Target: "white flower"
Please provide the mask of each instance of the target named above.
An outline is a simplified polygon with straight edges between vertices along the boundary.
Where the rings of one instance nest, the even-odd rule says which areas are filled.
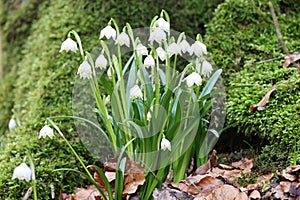
[[[144,45],[140,44],[138,44],[136,48],[138,56],[139,55],[148,55],[148,51],[146,47]]]
[[[157,27],[167,32],[171,31],[170,30],[170,24],[166,21],[164,20],[166,19],[160,18],[157,20],[156,21],[154,24],[156,28]]]
[[[166,53],[162,47],[158,47],[156,50],[158,56],[163,62],[166,58]]]
[[[96,68],[105,69],[108,63],[107,59],[105,58],[103,54],[100,54],[96,60],[95,62],[95,66]]]
[[[109,39],[112,37],[115,41],[116,37],[116,30],[109,25],[107,26],[103,29],[101,30],[99,39],[101,39],[105,36],[108,40]]]
[[[166,34],[163,29],[159,28],[155,28],[155,30],[154,28],[150,34],[150,36],[149,40],[151,43],[155,41],[160,44],[162,41],[166,41]]]
[[[186,40],[182,40],[179,45],[182,52],[183,53],[187,53],[185,52],[191,53],[191,47],[187,41]]]
[[[69,52],[67,51],[70,51],[76,52],[78,50],[77,43],[73,40],[71,38],[67,38],[61,45],[61,48],[59,52],[65,51]]]
[[[110,101],[110,95],[109,95],[105,98],[104,103],[104,105],[107,105]]]
[[[113,75],[114,71],[113,67],[109,67],[108,71],[107,69],[107,74],[108,78],[112,79],[110,78],[112,78],[112,73]]]
[[[117,38],[115,43],[120,45],[123,46],[125,44],[128,48],[130,45],[130,40],[128,35],[124,32],[120,33],[122,34],[119,34]]]
[[[190,54],[191,56],[193,52],[197,57],[199,57],[204,54],[207,54],[207,50],[205,45],[199,41],[196,41],[195,43],[191,45],[191,50]]]
[[[198,73],[194,72],[192,73],[188,76],[185,78],[187,83],[188,87],[192,87],[193,85],[197,85],[197,86],[201,85],[202,81],[202,79],[200,75]]]
[[[88,79],[92,78],[92,70],[90,64],[86,61],[85,61],[79,66],[77,74],[79,74],[80,78],[84,79]]]
[[[27,163],[22,163],[14,169],[13,175],[12,179],[18,178],[20,180],[26,180],[28,183],[31,179],[31,176],[32,172],[30,168],[25,164]]]
[[[149,122],[151,120],[152,116],[150,110],[147,114],[146,118]]]
[[[42,138],[44,138],[48,136],[49,137],[52,139],[54,137],[54,133],[52,128],[51,128],[47,125],[46,125],[40,130],[39,135],[39,139]]]
[[[17,124],[15,120],[12,118],[11,118],[8,125],[9,129],[11,130],[15,128],[16,128]]]
[[[144,65],[146,68],[151,67],[153,67],[155,64],[154,57],[153,59],[152,55],[148,55],[144,60]]]
[[[212,70],[212,66],[209,62],[205,61],[202,63],[202,70],[201,74],[205,76],[206,77],[210,76],[210,73],[211,75],[213,68]]]
[[[167,51],[170,57],[175,54],[176,55],[181,53],[181,51],[180,46],[176,43],[174,42],[172,43],[168,46]]]
[[[170,141],[165,138],[163,138],[161,142],[161,149],[165,151],[165,150],[169,149],[167,150],[171,151],[171,145]]]
[[[142,92],[138,85],[134,85],[130,90],[130,97],[133,98],[142,98],[143,96]]]

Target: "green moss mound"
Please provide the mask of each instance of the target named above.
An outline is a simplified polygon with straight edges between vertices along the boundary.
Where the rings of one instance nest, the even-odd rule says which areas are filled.
[[[162,9],[166,9],[170,15],[172,28],[179,31],[186,31],[192,38],[199,32],[204,32],[204,23],[209,19],[214,8],[220,1],[187,1],[189,2],[179,1],[175,3],[171,1],[161,1],[158,5],[150,1],[131,1],[129,5],[121,1],[70,1],[49,0],[43,1],[30,0],[26,1],[0,1],[3,9],[0,17],[4,40],[4,66],[6,78],[0,92],[0,110],[5,114],[0,116],[1,133],[0,166],[1,173],[0,182],[0,199],[19,199],[23,197],[30,185],[23,181],[11,180],[13,169],[21,163],[27,154],[31,155],[35,164],[39,198],[45,200],[50,199],[51,190],[49,186],[53,183],[57,197],[60,191],[67,192],[72,192],[75,187],[80,187],[89,184],[86,179],[73,172],[53,172],[54,169],[66,167],[83,171],[66,145],[60,138],[38,140],[38,132],[44,124],[46,117],[60,115],[72,115],[71,105],[72,91],[77,69],[80,63],[79,56],[72,53],[66,54],[59,54],[60,45],[68,32],[73,29],[77,31],[81,37],[85,50],[90,51],[98,42],[98,35],[111,17],[115,18],[120,27],[129,21],[133,28],[148,26],[154,16],[159,14]],[[81,143],[71,120],[57,122],[76,150],[82,157],[85,163],[92,164],[93,160]],[[7,123],[12,115],[20,119],[22,126],[12,130],[7,130]]]
[[[267,141],[268,145],[263,148],[262,154],[258,160],[261,166],[283,167],[289,164],[295,164],[299,158],[299,149],[295,148],[299,145],[300,134],[299,130],[300,120],[300,115],[299,111],[300,105],[300,79],[299,72],[293,64],[287,69],[282,69],[283,58],[275,61],[259,64],[254,64],[255,61],[260,61],[284,55],[277,38],[268,3],[268,1],[260,1],[228,0],[219,6],[212,21],[208,24],[207,29],[206,42],[218,67],[223,68],[228,88],[227,93],[227,125],[233,125],[239,133],[245,134],[251,136],[258,135]],[[300,39],[299,26],[297,22],[300,16],[299,13],[300,6],[294,1],[274,1],[273,3],[277,12],[277,16],[282,34],[288,49],[291,53],[299,51]],[[277,88],[271,96],[269,103],[265,106],[265,110],[249,113],[250,106],[258,103],[270,89],[275,86]]]

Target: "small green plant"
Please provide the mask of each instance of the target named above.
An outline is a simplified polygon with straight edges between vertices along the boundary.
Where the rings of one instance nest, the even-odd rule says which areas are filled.
[[[241,177],[237,179],[237,182],[240,186],[245,187],[249,185],[249,184],[253,184],[257,183],[257,175],[253,175],[253,173],[243,173],[243,171],[241,171]]]
[[[109,150],[116,154],[120,152],[118,162],[114,198],[106,177],[100,169],[96,168],[106,184],[109,198],[121,199],[126,159],[121,157],[125,153],[146,169],[146,181],[140,190],[140,198],[145,200],[151,198],[153,189],[159,186],[165,179],[171,169],[174,173],[173,181],[178,182],[183,179],[193,157],[196,162],[196,168],[206,162],[208,154],[219,136],[218,130],[208,126],[209,118],[205,119],[216,101],[212,92],[221,74],[221,70],[217,70],[213,73],[212,65],[208,61],[206,46],[201,41],[201,35],[197,36],[196,41],[191,40],[182,33],[172,36],[170,28],[170,18],[164,9],[159,16],[154,17],[149,28],[142,30],[148,34],[146,42],[142,40],[143,35],[138,37],[128,22],[121,32],[114,19],[110,20],[107,26],[101,30],[99,46],[91,52],[84,51],[79,35],[73,30],[69,32],[68,37],[62,44],[60,52],[67,51],[77,52],[79,50],[82,61],[78,69],[80,91],[76,94],[76,85],[74,96],[76,103],[82,97],[83,102],[90,97],[81,91],[89,91],[92,95],[92,103],[84,107],[75,107],[79,104],[73,103],[74,112],[80,114],[84,111],[89,114],[83,117],[79,116],[68,116],[88,123],[94,129],[83,128],[77,125],[79,132],[90,132],[87,130],[96,130],[97,136],[100,132],[99,142],[104,139]],[[79,156],[51,118],[47,119],[67,144],[81,164],[85,171],[89,180],[95,185],[102,197],[106,199],[104,192],[96,184],[88,169],[81,160]],[[188,62],[180,74],[176,69],[180,56],[184,56]],[[133,52],[127,62],[123,60],[129,57],[123,56],[124,52]],[[50,127],[46,127],[45,135],[52,137]],[[96,121],[89,118],[94,112],[97,116]],[[88,142],[94,144],[95,140],[87,137]],[[222,128],[222,123],[218,123],[218,129]],[[88,88],[84,88],[84,84],[88,84]],[[76,42],[70,37],[74,36]],[[219,114],[223,112],[213,111]],[[85,103],[79,102],[80,106]],[[223,103],[220,97],[219,101]]]

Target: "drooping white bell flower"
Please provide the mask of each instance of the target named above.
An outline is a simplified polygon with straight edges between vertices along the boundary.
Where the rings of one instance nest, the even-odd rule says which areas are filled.
[[[154,28],[150,34],[149,40],[152,44],[155,40],[158,44],[161,44],[162,41],[166,41],[166,34],[163,29],[159,28],[155,28],[155,30]]]
[[[110,101],[110,95],[109,95],[105,98],[104,103],[104,105],[107,105]]]
[[[108,63],[108,62],[104,55],[102,54],[100,54],[96,60],[95,62],[95,66],[96,68],[105,69]]]
[[[170,32],[170,24],[163,18],[159,18],[159,19],[155,21],[154,26],[159,28],[167,32],[167,33]]]
[[[176,43],[174,42],[172,43],[168,46],[167,51],[170,57],[173,55],[181,54],[181,50],[179,45]]]
[[[77,43],[73,40],[71,38],[67,38],[61,45],[60,53],[64,51],[68,51],[66,52],[71,51],[76,52],[78,50]]]
[[[148,55],[144,60],[144,64],[145,68],[153,67],[155,65],[155,61],[153,57],[151,56],[153,55]]]
[[[79,75],[81,79],[88,79],[92,78],[92,70],[90,64],[85,60],[86,61],[82,61],[84,62],[79,66],[77,74],[79,74]]]
[[[160,59],[160,60],[164,61],[166,58],[166,53],[162,47],[158,47],[156,50],[157,54]]]
[[[197,86],[201,85],[202,81],[202,79],[200,75],[198,73],[194,72],[192,73],[188,76],[185,78],[185,79],[187,83],[188,87],[192,87],[193,85],[197,85]]]
[[[149,122],[151,120],[152,116],[150,111],[149,111],[146,116],[146,118]]]
[[[137,98],[142,98],[143,96],[142,92],[139,86],[138,85],[134,85],[130,90],[130,97],[134,99]]]
[[[187,53],[185,52],[191,53],[191,47],[189,43],[185,40],[182,40],[179,45],[182,52],[183,53]]]
[[[171,145],[170,141],[165,138],[163,138],[161,142],[161,149],[165,151],[168,149],[170,152],[171,150]]]
[[[191,46],[191,50],[190,54],[191,56],[193,52],[197,57],[203,56],[201,55],[206,54],[207,54],[207,50],[205,45],[199,41],[195,41]]]
[[[101,30],[99,39],[102,39],[104,36],[108,39],[113,38],[115,41],[116,37],[116,30],[109,25],[107,26]]]
[[[110,78],[112,78],[112,73],[113,75],[114,71],[113,67],[109,67],[108,71],[107,69],[107,74],[108,78],[112,79]]]
[[[206,77],[210,76],[210,74],[211,74],[213,69],[211,64],[209,62],[205,61],[202,63],[202,70],[201,74],[205,76]]]
[[[54,137],[54,133],[52,128],[47,125],[46,125],[40,130],[39,135],[39,139],[42,138],[44,138],[48,136],[49,137],[52,139]]]
[[[17,124],[15,120],[12,118],[11,118],[8,125],[9,129],[11,130],[15,128],[16,128]]]
[[[13,179],[19,178],[17,179],[21,180],[26,180],[28,183],[31,179],[32,171],[26,164],[27,163],[22,163],[14,169],[12,180]]]
[[[136,48],[137,52],[137,53],[139,56],[142,55],[148,55],[148,51],[146,47],[144,45],[140,44],[138,44]]]
[[[128,48],[130,45],[130,39],[128,35],[129,34],[127,34],[124,32],[123,32],[117,36],[116,41],[115,43],[120,45],[121,46],[126,45]]]

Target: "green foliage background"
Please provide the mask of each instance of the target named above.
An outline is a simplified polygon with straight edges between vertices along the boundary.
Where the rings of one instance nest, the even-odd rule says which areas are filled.
[[[295,164],[300,161],[299,145],[300,133],[299,126],[300,128],[300,78],[298,69],[293,65],[286,69],[282,69],[283,58],[275,61],[261,64],[253,64],[257,61],[261,61],[285,55],[278,41],[270,10],[268,5],[268,1],[262,0],[251,0],[247,1],[243,0],[226,0],[224,4],[219,5],[216,11],[213,19],[207,26],[207,32],[205,40],[212,55],[213,59],[217,66],[224,69],[225,80],[227,87],[227,124],[235,127],[234,131],[251,136],[257,135],[266,140],[268,144],[262,148],[262,152],[258,160],[259,167],[269,167],[274,168],[283,167],[291,164]],[[287,47],[291,53],[299,51],[300,43],[299,20],[299,16],[300,5],[295,0],[285,1],[277,0],[273,1],[282,35]],[[270,89],[275,86],[278,89],[272,94],[269,102],[266,106],[264,111],[251,113],[249,111],[251,105],[258,103]],[[232,134],[228,131],[223,134]]]
[[[50,139],[38,140],[38,132],[43,125],[46,117],[60,115],[71,115],[71,103],[72,91],[77,69],[80,63],[79,56],[72,54],[58,54],[61,43],[65,39],[67,32],[73,29],[77,31],[81,37],[85,50],[90,50],[98,41],[100,31],[113,16],[121,27],[127,22],[130,22],[133,28],[148,26],[155,15],[159,15],[161,9],[166,9],[172,20],[171,24],[172,28],[178,31],[185,31],[190,37],[195,37],[197,32],[204,33],[204,24],[208,22],[215,7],[222,0],[186,1],[140,1],[134,0],[126,2],[121,0],[113,1],[99,1],[83,0],[75,1],[67,0],[63,1],[51,0],[6,1],[2,0],[0,21],[3,34],[3,46],[4,54],[3,65],[6,75],[0,90],[0,108],[1,112],[0,121],[1,148],[0,153],[0,199],[19,199],[23,197],[29,186],[25,181],[11,180],[14,168],[22,162],[26,154],[30,152],[36,166],[36,173],[38,184],[38,194],[41,199],[50,199],[50,184],[54,183],[56,195],[61,190],[65,192],[72,192],[74,188],[86,185],[86,180],[78,175],[70,172],[51,172],[55,169],[65,167],[81,170],[76,160],[63,142],[59,139],[49,140]],[[70,121],[64,121],[59,123],[60,128],[65,132],[76,150],[88,164],[92,164],[89,155],[81,143]],[[11,116],[19,118],[23,126],[11,131],[7,130],[7,125]]]

